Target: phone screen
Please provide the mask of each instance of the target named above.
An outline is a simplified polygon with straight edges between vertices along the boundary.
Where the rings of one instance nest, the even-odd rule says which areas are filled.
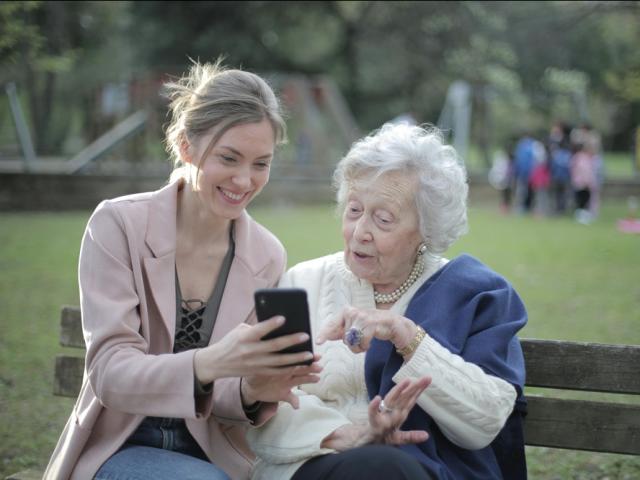
[[[294,353],[307,351],[313,352],[306,290],[295,288],[272,288],[256,290],[254,295],[256,314],[259,321],[267,320],[274,316],[279,315],[285,317],[285,323],[277,329],[263,337],[264,340],[295,333],[305,333],[309,334],[309,341],[289,347],[280,351],[280,353]],[[300,363],[310,365],[312,360]]]

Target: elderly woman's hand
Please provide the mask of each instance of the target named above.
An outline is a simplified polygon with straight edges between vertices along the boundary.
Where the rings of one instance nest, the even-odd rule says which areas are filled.
[[[372,338],[377,338],[381,340],[389,340],[398,348],[402,348],[410,343],[415,336],[417,327],[412,321],[402,316],[387,310],[368,309],[364,310],[351,307],[346,307],[340,314],[323,326],[317,337],[316,343],[321,344],[328,340],[341,340],[355,353],[365,352],[369,348]]]
[[[378,443],[397,445],[421,443],[427,440],[429,436],[426,431],[420,430],[402,431],[400,429],[416,402],[418,397],[431,382],[429,376],[415,380],[405,379],[389,391],[385,397],[384,403],[380,396],[376,396],[369,404],[369,425],[348,424],[338,428],[323,440],[321,446],[339,451],[344,451],[367,444]]]
[[[419,396],[431,382],[431,377],[424,377],[413,380],[405,379],[391,389],[383,399],[377,395],[369,404],[369,420],[376,442],[397,445],[425,442],[428,438],[428,432],[420,430],[403,431],[399,429],[407,418],[411,410],[415,405]]]

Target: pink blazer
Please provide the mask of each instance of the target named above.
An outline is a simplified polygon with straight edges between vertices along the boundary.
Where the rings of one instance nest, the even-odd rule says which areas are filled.
[[[83,239],[80,255],[79,278],[83,327],[87,350],[83,384],[74,408],[54,451],[44,475],[45,479],[90,479],[110,456],[115,453],[146,416],[185,417],[188,429],[211,461],[224,470],[234,479],[248,478],[254,456],[243,438],[249,422],[241,406],[239,378],[228,378],[215,381],[212,394],[196,401],[194,397],[193,350],[173,354],[176,315],[175,266],[177,193],[182,184],[181,179],[157,191],[127,196],[101,203],[90,218]],[[267,230],[258,224],[245,212],[235,223],[236,250],[211,339],[215,343],[241,322],[254,322],[253,293],[255,289],[274,286],[285,269],[286,257],[281,243]],[[275,403],[264,410],[257,424],[262,423],[275,412]]]

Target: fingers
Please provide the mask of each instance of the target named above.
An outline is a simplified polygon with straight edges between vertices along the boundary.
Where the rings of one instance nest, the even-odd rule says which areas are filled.
[[[290,382],[292,388],[300,385],[317,383],[320,381],[320,377],[317,375],[307,375],[303,376],[296,377]]]
[[[368,411],[370,423],[382,436],[386,443],[398,445],[421,443],[428,439],[428,433],[422,430],[402,431],[398,429],[404,423],[411,410],[414,406],[420,394],[426,389],[432,380],[429,376],[416,379],[404,379],[390,390],[384,398],[384,405],[389,409],[380,413],[379,409],[383,399],[378,394],[369,404]]]
[[[294,409],[298,409],[299,407],[299,400],[297,396],[298,395],[296,395],[290,391],[288,393],[282,401],[289,403]]]
[[[312,383],[317,383],[321,378],[317,375],[322,371],[322,367],[316,363],[314,363],[308,366],[298,366],[294,367],[290,376],[285,378],[284,383],[289,389],[303,384]]]
[[[307,333],[302,332],[281,336],[271,339],[261,341],[262,351],[271,352],[276,352],[301,343],[308,341],[310,337]],[[256,341],[261,339],[268,334],[276,330],[285,323],[285,318],[278,315],[249,327],[250,330],[246,333],[248,340]]]
[[[431,377],[423,377],[416,380],[414,384],[415,386],[415,390],[409,401],[411,409],[417,401],[419,397],[430,384],[432,380]]]
[[[301,365],[294,367],[293,376],[300,376],[312,374],[317,374],[322,371],[323,367],[314,360],[314,362],[310,365]]]
[[[433,379],[429,376],[426,376],[419,379],[423,382],[424,388],[425,389],[431,384],[432,380]]]
[[[315,363],[309,366],[303,366],[289,367],[277,369],[274,375],[255,375],[243,377],[243,385],[252,398],[268,402],[287,402],[296,410],[299,405],[298,396],[291,392],[293,388],[303,384],[319,383],[320,378],[316,373],[320,371],[321,367]]]
[[[367,350],[369,347],[374,329],[372,324],[368,321],[368,316],[366,312],[352,307],[344,308],[343,315],[344,325],[342,339],[344,344],[354,353],[361,353]]]
[[[316,343],[319,345],[323,343],[328,340],[338,340],[342,338],[344,333],[345,325],[345,319],[343,314],[340,314],[325,324],[321,329],[316,338]]]
[[[364,329],[363,327],[363,334],[364,332],[363,338],[359,346],[358,346],[360,351],[363,352],[368,350],[373,339],[375,330],[374,328],[369,328],[365,327]]]
[[[312,361],[314,357],[311,352],[301,352],[297,353],[272,353],[264,357],[257,366],[258,370],[264,367],[269,368],[274,367],[278,368],[287,367],[294,368],[300,364],[306,364],[306,362]]]
[[[431,377],[425,377],[414,380],[410,379],[404,379],[390,390],[385,397],[384,401],[387,408],[392,411],[379,414],[387,417],[381,416],[375,417],[376,412],[373,407],[377,408],[382,401],[376,400],[371,402],[369,411],[370,417],[374,415],[375,420],[378,424],[384,419],[387,423],[396,424],[396,428],[402,424],[415,404],[419,396],[431,381]]]
[[[383,339],[387,339],[388,334],[382,335],[377,334],[378,328],[375,314],[372,317],[372,311],[362,310],[352,307],[345,307],[342,312],[323,326],[316,338],[316,343],[321,344],[328,340],[342,340],[352,352],[359,353],[367,351],[374,336]],[[362,333],[359,343],[355,344],[350,344],[345,338],[345,334],[351,328],[359,329]]]
[[[334,334],[333,340],[337,340],[341,339],[346,346],[354,353],[361,353],[368,350],[372,340],[376,335],[377,325],[375,317],[371,311],[357,309],[352,307],[348,307],[343,310],[341,318],[342,320],[342,328]]]
[[[369,404],[368,409],[368,414],[370,419],[375,418],[375,417],[379,412],[379,407],[382,400],[382,398],[378,395],[376,395],[371,401]]]
[[[282,367],[278,367],[271,369],[275,373],[270,375],[280,377],[298,377],[317,374],[322,371],[322,366],[314,362],[310,365],[290,365]],[[260,376],[264,376],[263,372],[257,373],[257,372],[253,375]]]
[[[385,438],[386,442],[387,443],[395,445],[414,444],[420,443],[424,442],[428,440],[429,436],[427,432],[422,430],[418,430],[404,431],[397,430]]]
[[[254,325],[250,326],[250,336],[252,340],[259,340],[266,335],[271,332],[275,330],[284,324],[285,320],[284,316],[275,316],[267,320],[260,322],[258,322]],[[235,328],[245,328],[242,326],[246,324],[242,324]]]
[[[412,381],[408,387],[403,391],[398,402],[400,407],[407,411],[407,414],[415,405],[419,397],[425,389],[429,385],[431,381],[431,377],[424,377]]]
[[[414,406],[419,396],[424,390],[430,379],[421,379],[410,381],[402,390],[398,390],[393,399],[387,401],[389,406],[399,410],[402,415],[406,417]]]
[[[309,340],[309,335],[306,333],[296,333],[282,336],[273,339],[260,341],[259,350],[263,352],[278,352],[285,349],[305,342]]]
[[[385,399],[385,403],[388,406],[396,406],[400,401],[402,397],[402,393],[409,387],[411,383],[411,379],[405,379],[396,385],[386,394]]]

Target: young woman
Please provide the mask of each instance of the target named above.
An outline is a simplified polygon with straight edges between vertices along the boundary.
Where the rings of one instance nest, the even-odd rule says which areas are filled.
[[[260,425],[273,414],[281,399],[297,407],[297,399],[291,392],[292,386],[317,381],[318,365],[283,367],[312,357],[311,352],[283,355],[274,352],[307,339],[298,334],[262,342],[261,338],[284,321],[277,317],[254,326],[253,290],[276,285],[286,265],[286,255],[278,239],[248,216],[245,208],[267,183],[275,146],[285,138],[285,128],[274,93],[263,79],[252,73],[225,69],[218,64],[195,64],[183,79],[167,86],[171,100],[172,121],[167,131],[167,146],[177,163],[168,185],[158,191],[128,196],[102,202],[88,221],[80,252],[79,277],[83,326],[87,350],[84,382],[75,407],[45,472],[45,479],[121,479],[136,478],[173,479],[238,479],[247,478],[254,458],[243,437],[249,425]]]

